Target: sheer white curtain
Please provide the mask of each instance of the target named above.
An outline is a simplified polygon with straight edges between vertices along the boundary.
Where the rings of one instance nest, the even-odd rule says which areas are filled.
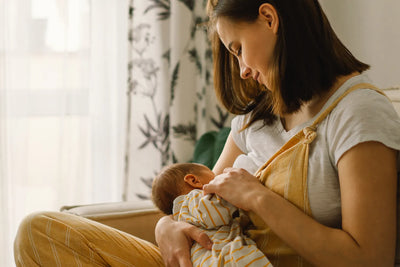
[[[121,200],[121,189],[123,170],[125,98],[127,74],[126,68],[128,4],[126,0],[0,0],[0,184],[1,188],[0,197],[0,266],[13,266],[12,243],[20,220],[29,213],[38,210],[57,210],[63,205],[80,204]]]

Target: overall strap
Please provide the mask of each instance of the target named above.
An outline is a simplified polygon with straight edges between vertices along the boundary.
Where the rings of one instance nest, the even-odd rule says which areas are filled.
[[[310,127],[314,129],[315,129],[320,122],[324,120],[327,115],[333,110],[342,99],[350,93],[358,89],[370,89],[374,90],[383,95],[386,96],[382,91],[373,85],[368,83],[361,83],[351,87],[348,89],[339,97],[326,109],[324,111],[313,123]]]

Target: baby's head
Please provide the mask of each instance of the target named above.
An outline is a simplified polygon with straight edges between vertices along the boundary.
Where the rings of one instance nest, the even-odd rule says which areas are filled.
[[[202,189],[203,185],[209,183],[214,178],[215,174],[205,165],[194,163],[178,163],[165,167],[155,178],[152,185],[152,200],[157,207],[166,214],[172,214],[173,202],[176,197],[189,193],[192,189]]]

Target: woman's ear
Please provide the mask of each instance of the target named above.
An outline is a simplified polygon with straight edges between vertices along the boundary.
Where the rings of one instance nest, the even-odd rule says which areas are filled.
[[[277,12],[274,6],[268,3],[263,3],[265,4],[261,4],[259,8],[259,17],[263,19],[267,24],[270,29],[276,34],[278,33],[279,25],[279,17]]]
[[[187,174],[186,176],[185,174],[184,180],[188,185],[192,187],[197,189],[201,189],[203,188],[203,184],[200,181],[196,175],[192,174]]]

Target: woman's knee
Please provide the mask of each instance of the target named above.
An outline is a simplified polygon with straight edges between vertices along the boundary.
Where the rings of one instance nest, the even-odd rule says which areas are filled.
[[[14,241],[14,255],[16,263],[21,262],[27,262],[27,261],[31,264],[39,264],[40,260],[38,251],[41,247],[41,243],[46,237],[46,230],[49,219],[51,217],[58,212],[36,212],[31,214],[30,214],[23,219],[20,224]]]
[[[49,219],[53,214],[57,214],[57,212],[36,212],[26,216],[21,222],[18,229],[15,241],[15,245],[26,245],[31,238],[37,235],[42,235],[46,230],[46,225]]]

